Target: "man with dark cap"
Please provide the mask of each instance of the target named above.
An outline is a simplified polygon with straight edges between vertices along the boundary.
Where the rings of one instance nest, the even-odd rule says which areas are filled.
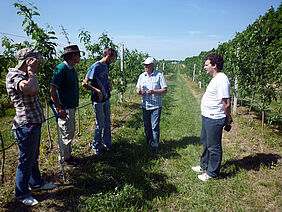
[[[23,48],[17,52],[18,63],[15,68],[10,68],[6,78],[6,86],[8,95],[10,96],[16,110],[16,114],[14,118],[12,128],[18,144],[19,154],[19,161],[15,181],[15,196],[17,200],[28,206],[36,205],[39,202],[31,196],[31,190],[35,189],[44,190],[48,190],[56,188],[55,185],[47,183],[42,179],[38,165],[38,161],[41,133],[41,125],[45,120],[42,107],[39,96],[39,84],[36,75],[40,68],[40,62],[42,58],[38,52],[30,48]]]
[[[60,141],[61,151],[62,155],[59,156],[59,160],[63,160],[65,165],[70,166],[74,166],[78,165],[79,160],[71,155],[71,143],[73,139],[75,131],[75,109],[79,104],[79,89],[78,78],[76,70],[74,69],[74,65],[80,62],[80,51],[77,45],[71,45],[64,48],[64,52],[61,57],[65,60],[60,64],[56,66],[51,84],[50,91],[51,97],[54,103],[56,110],[58,114],[58,122],[61,132],[61,137]]]

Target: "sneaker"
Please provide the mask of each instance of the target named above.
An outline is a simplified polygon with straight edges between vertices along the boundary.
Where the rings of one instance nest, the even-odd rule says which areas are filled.
[[[79,159],[72,156],[70,156],[70,158],[64,161],[64,165],[72,167],[70,166],[78,166],[79,162]]]
[[[102,152],[100,150],[94,149],[92,146],[91,151],[96,155],[102,155]]]
[[[38,201],[31,196],[28,197],[24,199],[17,199],[17,200],[27,206],[33,206],[39,203],[38,202]]]
[[[196,167],[192,167],[192,170],[196,172],[202,172],[206,171],[199,166],[194,166]]]
[[[152,152],[154,153],[152,154],[158,154],[159,153],[159,149],[156,147],[154,147]]]
[[[57,185],[46,183],[44,185],[40,186],[36,186],[31,188],[29,185],[29,190],[32,191],[48,190],[51,190],[57,187],[55,186]]]
[[[198,175],[198,178],[203,181],[206,181],[212,178],[213,177],[211,177],[205,173],[201,175]]]
[[[56,185],[47,183],[46,183],[41,187],[39,187],[39,190],[51,190],[56,188]]]

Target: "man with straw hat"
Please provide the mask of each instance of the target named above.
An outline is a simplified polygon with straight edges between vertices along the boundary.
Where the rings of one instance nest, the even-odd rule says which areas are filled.
[[[71,45],[64,48],[64,52],[61,56],[64,60],[62,63],[56,66],[51,84],[50,91],[51,97],[54,103],[56,110],[58,114],[58,122],[61,132],[61,136],[60,143],[62,155],[59,156],[59,160],[63,160],[65,166],[77,166],[79,161],[79,160],[71,155],[72,150],[71,147],[71,143],[73,139],[75,131],[75,109],[79,104],[79,87],[77,73],[74,67],[74,65],[80,62],[80,51],[77,45]]]

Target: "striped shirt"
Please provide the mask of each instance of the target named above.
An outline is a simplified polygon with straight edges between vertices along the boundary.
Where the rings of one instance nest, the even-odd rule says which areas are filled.
[[[8,73],[6,77],[6,86],[7,92],[11,99],[13,103],[16,110],[16,114],[14,118],[14,123],[12,127],[15,130],[18,126],[22,126],[28,124],[32,124],[41,123],[45,121],[45,117],[44,117],[42,105],[41,106],[39,95],[30,95],[26,94],[19,90],[19,83],[23,80],[28,80],[28,78],[27,73],[26,73],[22,71],[14,68],[10,68]]]
[[[149,75],[145,72],[140,75],[137,83],[136,88],[138,88],[146,91],[149,90],[156,90],[166,88],[167,86],[165,79],[162,73],[157,72],[159,71],[153,70],[152,74],[150,75]],[[157,108],[162,107],[162,95],[158,94],[156,94],[148,95],[147,93],[144,95],[142,95],[142,107],[146,109],[147,110],[152,110]]]

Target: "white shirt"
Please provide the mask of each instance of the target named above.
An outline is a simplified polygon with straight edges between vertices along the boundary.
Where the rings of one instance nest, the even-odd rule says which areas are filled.
[[[203,116],[213,119],[218,119],[226,117],[226,116],[224,112],[222,100],[224,98],[230,98],[230,83],[227,77],[224,73],[220,72],[210,81],[205,93],[202,98],[201,105],[201,111]]]
[[[137,83],[136,88],[138,88],[146,91],[149,90],[156,90],[166,88],[167,86],[165,79],[162,73],[157,72],[159,71],[153,70],[153,71],[150,76],[145,72],[140,75]],[[146,109],[147,110],[152,110],[157,108],[162,107],[162,95],[160,94],[156,94],[148,95],[147,93],[144,95],[142,95],[142,107]]]

